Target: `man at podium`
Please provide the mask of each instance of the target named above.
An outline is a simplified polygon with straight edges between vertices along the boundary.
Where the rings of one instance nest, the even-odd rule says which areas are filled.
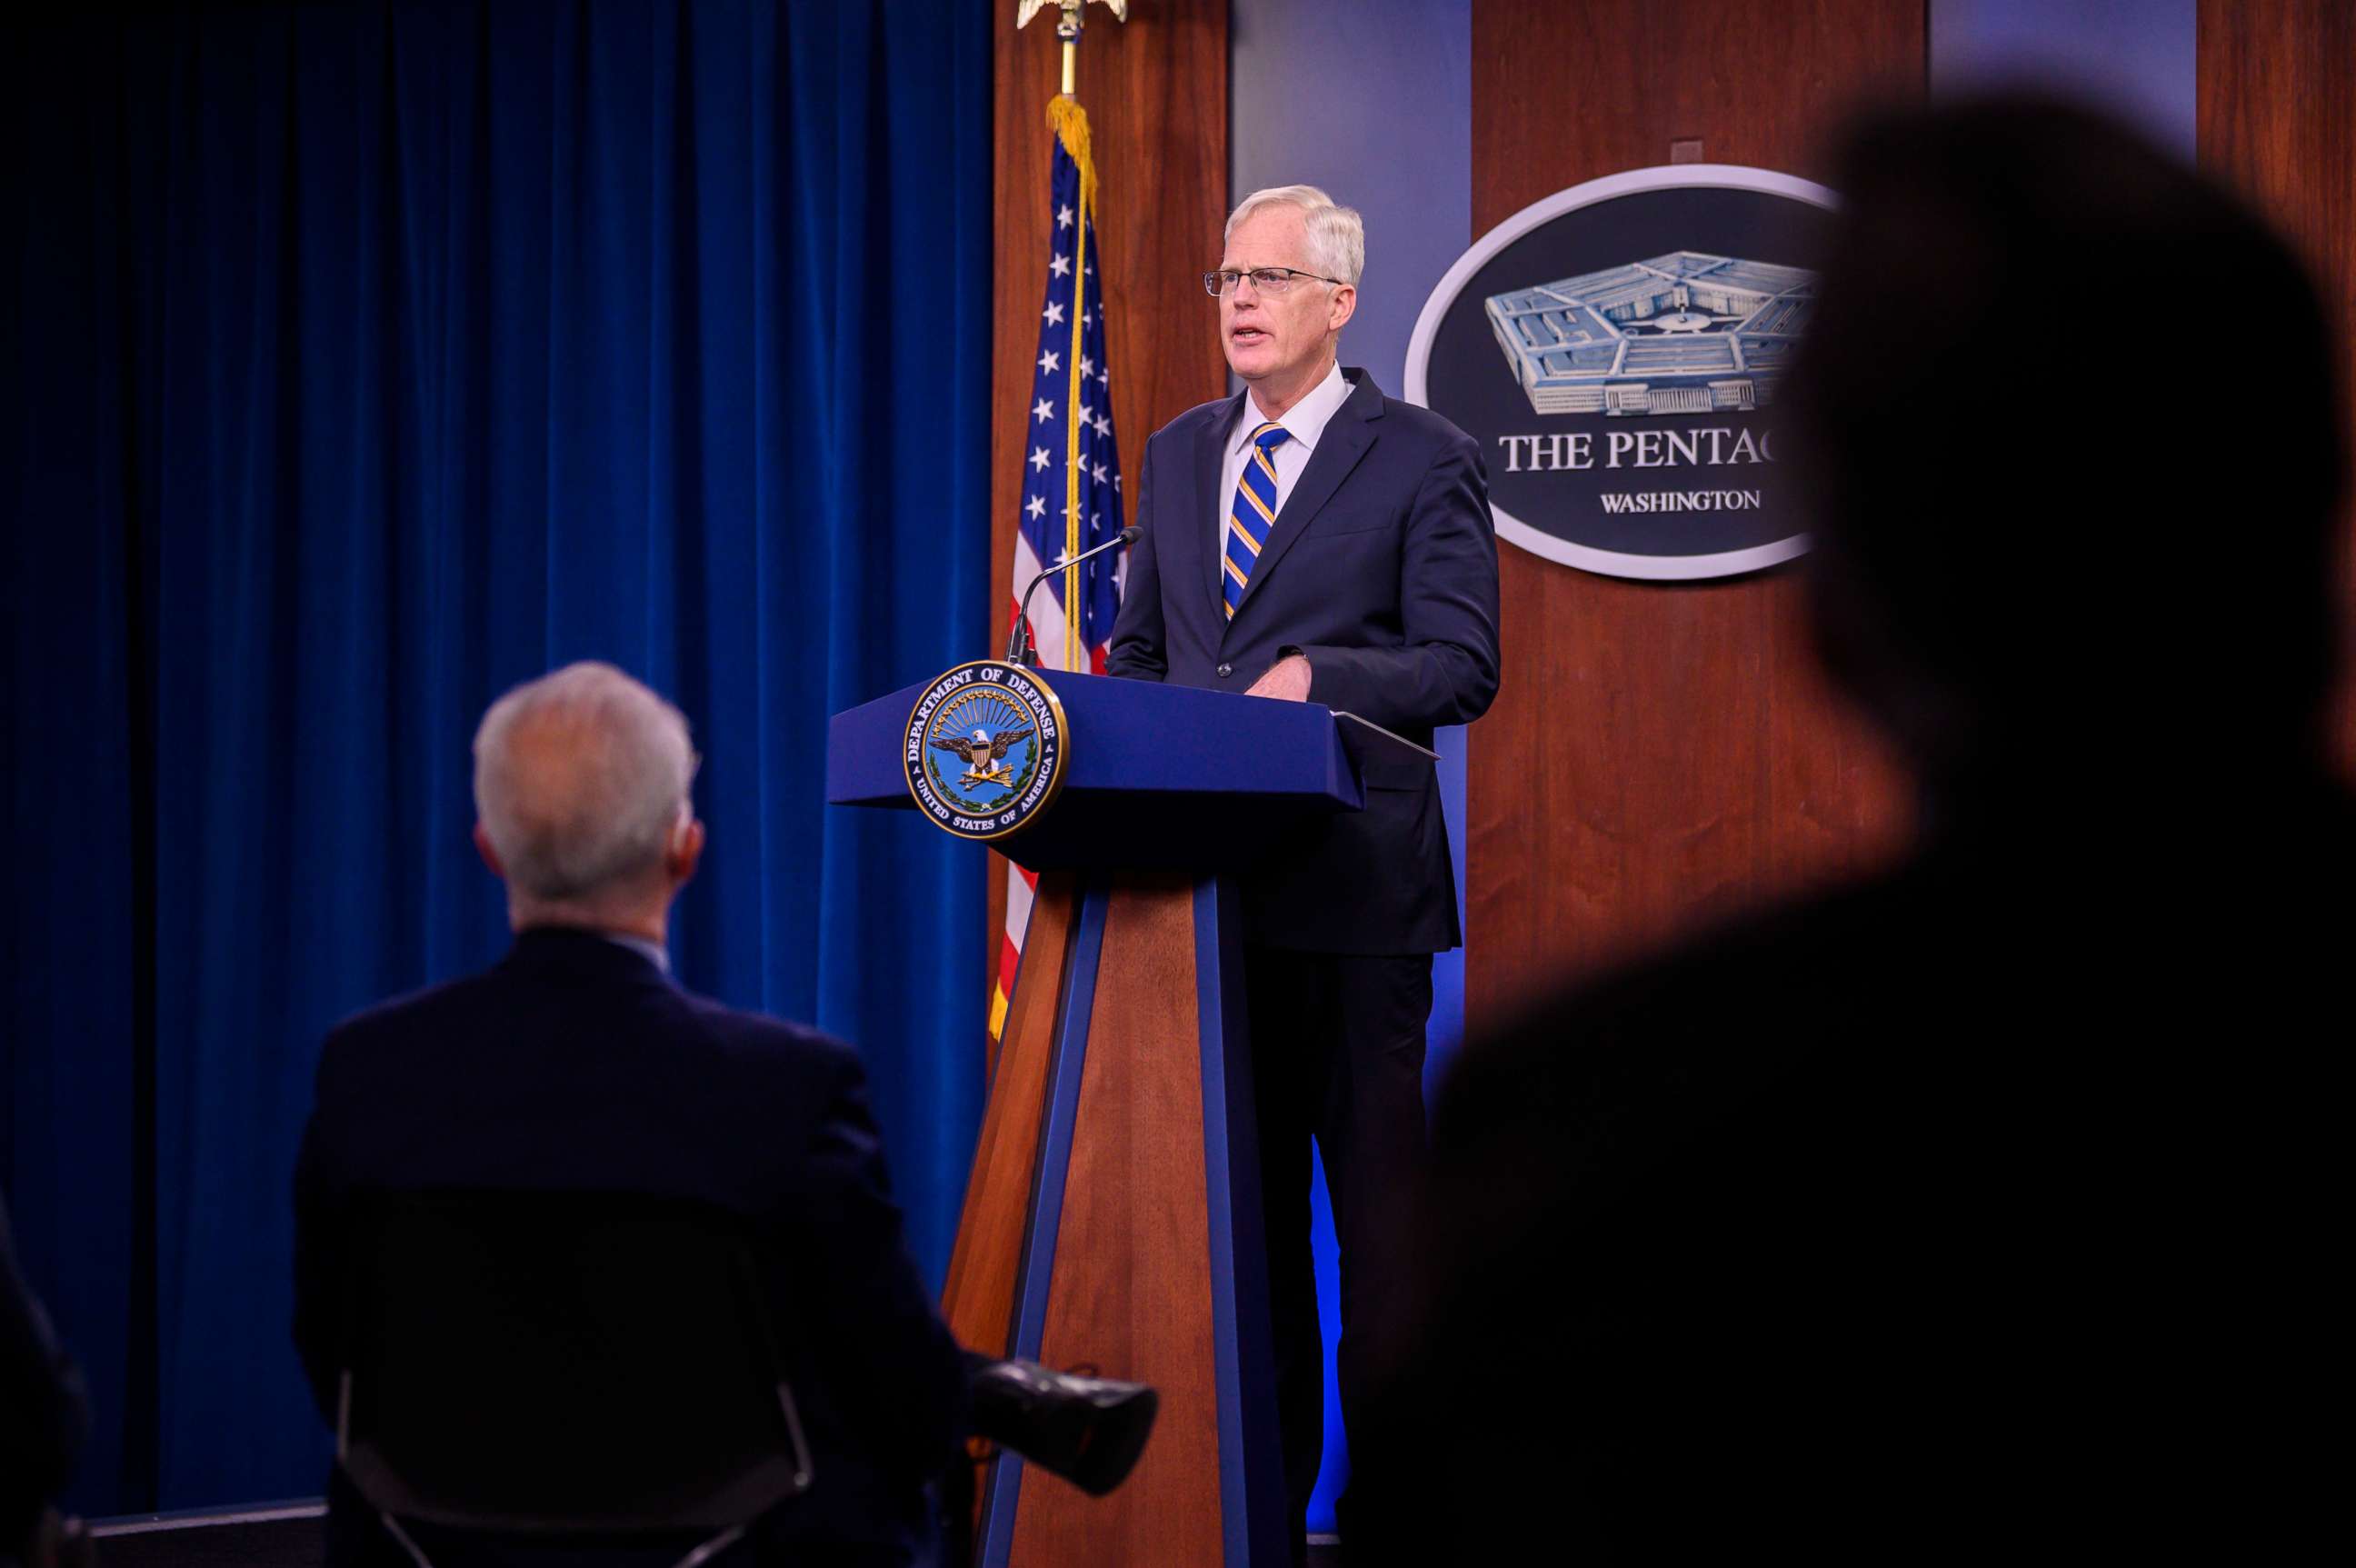
[[[1110,674],[1328,705],[1429,746],[1435,728],[1479,717],[1498,684],[1497,563],[1484,476],[1475,441],[1432,412],[1388,398],[1365,371],[1338,366],[1338,337],[1353,315],[1365,250],[1361,217],[1311,186],[1255,191],[1229,217],[1219,269],[1205,274],[1227,360],[1246,390],[1182,413],[1150,438],[1141,479],[1141,527],[1108,660]],[[1343,1325],[1336,1368],[1345,1419],[1365,1386],[1368,1345],[1380,1345],[1404,1297],[1391,1197],[1422,1158],[1424,1033],[1431,1004],[1431,956],[1462,940],[1441,802],[1431,763],[1402,754],[1366,762],[1365,811],[1329,818],[1238,875],[1287,1490],[1296,1554],[1322,1450],[1322,1360],[1310,1244],[1311,1142],[1323,1153],[1340,1246]]]

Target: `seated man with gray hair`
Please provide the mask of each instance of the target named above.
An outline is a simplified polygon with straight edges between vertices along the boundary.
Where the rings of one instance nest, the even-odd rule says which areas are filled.
[[[373,1195],[471,1189],[634,1193],[701,1201],[750,1222],[776,1276],[770,1299],[797,1308],[792,1331],[777,1336],[815,1457],[813,1489],[766,1513],[749,1532],[755,1558],[803,1563],[895,1564],[911,1561],[924,1530],[923,1487],[952,1463],[970,1430],[1100,1493],[1120,1483],[1141,1450],[1155,1413],[1152,1390],[961,1353],[937,1316],[905,1249],[859,1058],[850,1047],[801,1026],[694,996],[673,983],[665,949],[669,907],[697,867],[706,834],[690,802],[697,760],[683,715],[650,690],[610,665],[580,662],[517,688],[490,706],[475,740],[477,850],[507,886],[514,948],[491,970],[377,1006],[338,1026],[327,1039],[296,1174],[295,1339],[322,1412],[334,1416],[357,1210]],[[404,1559],[340,1471],[330,1477],[329,1562]]]

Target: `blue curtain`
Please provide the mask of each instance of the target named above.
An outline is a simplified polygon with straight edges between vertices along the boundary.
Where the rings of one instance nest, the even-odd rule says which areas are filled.
[[[574,658],[607,658],[676,697],[696,728],[712,853],[678,913],[673,952],[684,982],[735,1004],[814,1020],[863,1046],[916,1248],[939,1278],[982,1097],[982,859],[909,815],[831,811],[820,803],[826,715],[981,650],[988,623],[987,420],[991,226],[990,18],[982,4],[503,4],[80,8],[5,23],[5,134],[7,566],[5,1015],[0,1044],[0,1169],[29,1272],[91,1374],[100,1429],[72,1501],[95,1513],[310,1493],[322,1482],[325,1443],[288,1347],[288,1180],[321,1031],[365,1002],[487,963],[506,944],[499,892],[471,855],[468,739],[480,710],[507,685]]]

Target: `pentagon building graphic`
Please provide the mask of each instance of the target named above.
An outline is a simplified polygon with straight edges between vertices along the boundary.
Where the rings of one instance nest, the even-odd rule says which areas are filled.
[[[1601,412],[1614,415],[1687,413],[1765,407],[1811,311],[1815,278],[1804,269],[1684,251],[1487,298],[1484,309],[1509,367],[1537,413]]]

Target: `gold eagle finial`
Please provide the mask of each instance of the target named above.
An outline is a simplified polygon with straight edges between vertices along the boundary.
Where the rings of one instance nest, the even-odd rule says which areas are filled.
[[[1018,31],[1052,3],[1060,11],[1055,31],[1062,47],[1062,96],[1069,100],[1076,91],[1076,52],[1084,25],[1082,15],[1085,0],[1018,0],[1016,24]],[[1126,22],[1129,0],[1098,0],[1110,9],[1116,21]]]
[[[1076,33],[1082,25],[1079,16],[1085,0],[1018,0],[1017,28],[1027,26],[1038,13],[1052,4],[1057,6],[1063,15],[1058,26],[1058,35],[1064,35],[1067,27]],[[1116,20],[1126,22],[1129,0],[1098,0],[1111,10]]]

